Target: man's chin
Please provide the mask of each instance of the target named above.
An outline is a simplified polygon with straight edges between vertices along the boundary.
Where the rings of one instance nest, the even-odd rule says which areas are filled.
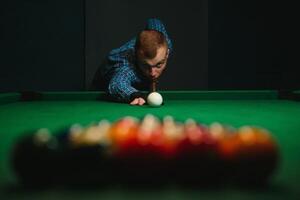
[[[158,77],[150,77],[150,81],[151,79],[153,81],[158,79]]]
[[[144,75],[145,77],[150,80],[154,80],[158,79],[159,76],[155,76],[155,77],[145,74]]]
[[[153,76],[146,75],[146,76],[149,80],[153,80],[157,78],[155,77],[151,77]]]

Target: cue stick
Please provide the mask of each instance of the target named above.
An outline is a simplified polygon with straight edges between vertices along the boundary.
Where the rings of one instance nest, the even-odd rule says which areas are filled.
[[[152,85],[151,89],[151,92],[156,92],[156,89],[157,79],[153,79],[152,82],[151,87]]]

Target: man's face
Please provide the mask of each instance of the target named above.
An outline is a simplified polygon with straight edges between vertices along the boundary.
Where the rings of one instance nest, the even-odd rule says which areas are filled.
[[[157,79],[162,73],[166,66],[169,52],[167,47],[166,46],[162,46],[157,49],[157,53],[155,57],[152,59],[139,59],[138,64],[143,73],[149,78],[152,79]]]

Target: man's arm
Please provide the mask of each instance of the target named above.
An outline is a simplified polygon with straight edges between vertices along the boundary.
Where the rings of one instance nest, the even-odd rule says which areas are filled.
[[[116,71],[109,83],[108,88],[108,92],[110,96],[119,101],[129,103],[133,105],[143,105],[145,102],[145,98],[144,100],[143,94],[133,87],[132,86],[132,82],[134,75],[133,71],[127,67],[123,67]]]

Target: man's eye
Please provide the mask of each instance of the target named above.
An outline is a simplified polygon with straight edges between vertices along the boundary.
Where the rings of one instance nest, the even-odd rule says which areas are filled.
[[[161,63],[156,65],[157,68],[161,68],[163,64],[164,63]]]

